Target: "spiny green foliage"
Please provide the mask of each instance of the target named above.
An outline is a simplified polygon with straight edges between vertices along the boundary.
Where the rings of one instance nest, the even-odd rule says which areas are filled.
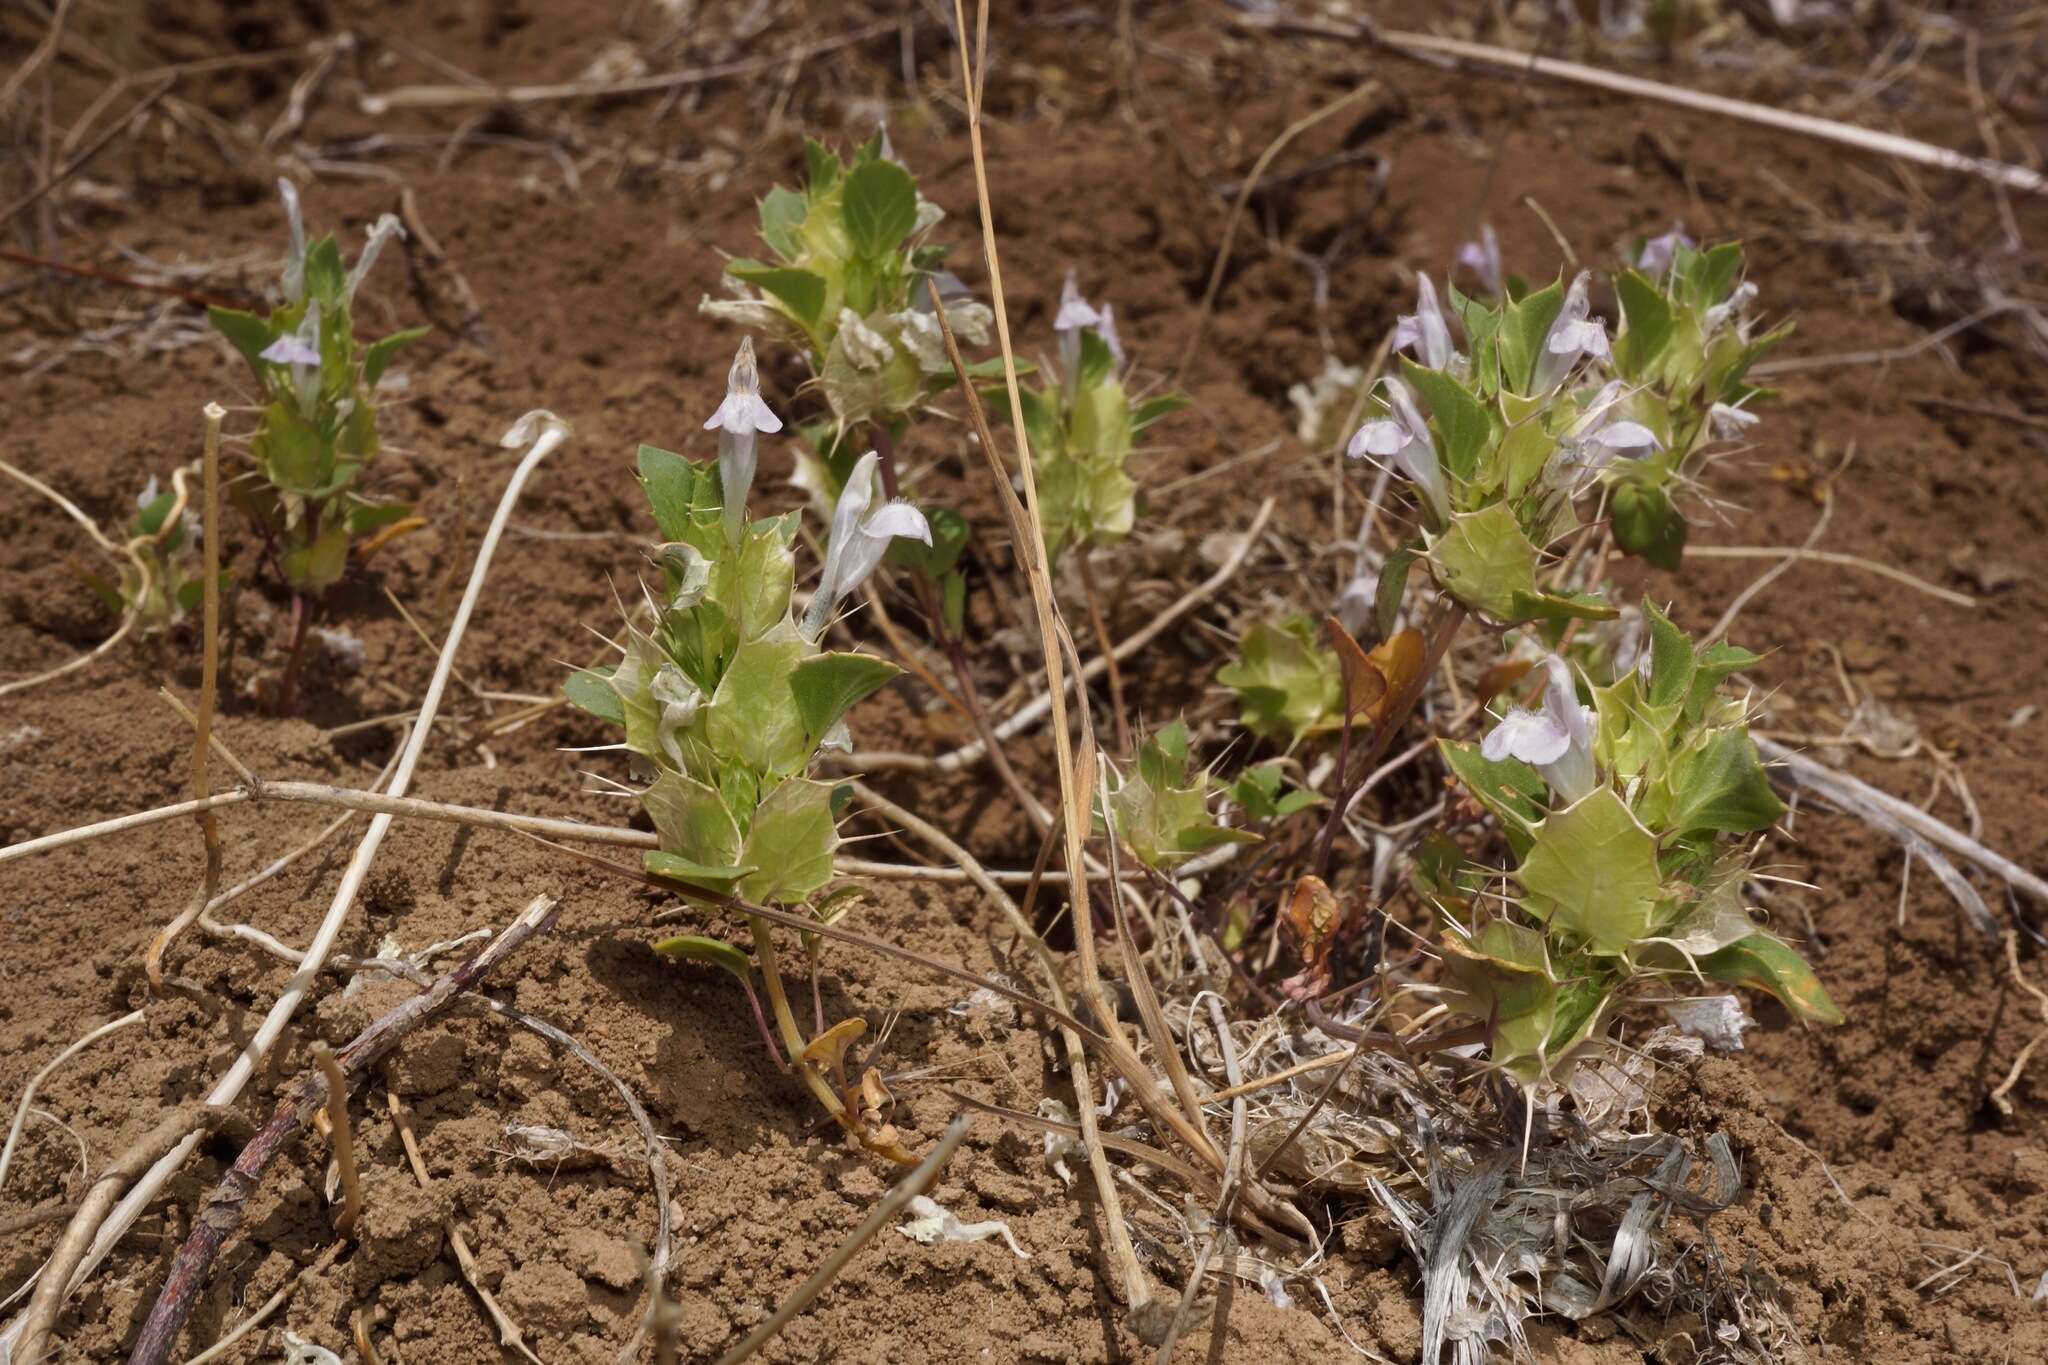
[[[1021,408],[1036,471],[1040,513],[1049,552],[1056,554],[1069,545],[1101,545],[1121,539],[1132,530],[1138,510],[1138,490],[1127,469],[1138,433],[1187,404],[1178,394],[1159,395],[1141,402],[1133,400],[1124,385],[1123,360],[1108,305],[1099,311],[1084,303],[1070,275],[1055,324],[1061,363],[1041,387],[1020,391]],[[990,411],[1008,416],[1007,390],[990,389]]]
[[[1258,842],[1257,834],[1225,827],[1215,819],[1209,806],[1217,788],[1210,773],[1193,763],[1190,735],[1184,723],[1174,722],[1139,743],[1133,772],[1116,779],[1108,796],[1108,822],[1142,864],[1159,871],[1189,857],[1226,844]]]
[[[1447,1004],[1490,1025],[1493,1061],[1526,1084],[1561,1080],[1589,1049],[1604,1046],[1606,1025],[1631,991],[1649,982],[1675,992],[1699,979],[1765,990],[1803,1018],[1836,1023],[1842,1016],[1798,953],[1751,919],[1740,894],[1755,836],[1784,814],[1746,730],[1744,701],[1724,694],[1722,684],[1756,657],[1723,643],[1699,649],[1652,604],[1644,604],[1652,638],[1647,668],[1591,689],[1592,708],[1582,707],[1569,669],[1556,665],[1543,712],[1558,718],[1563,745],[1535,712],[1510,712],[1484,745],[1442,744],[1445,759],[1469,792],[1499,820],[1515,859],[1504,911],[1489,890],[1498,874],[1436,838],[1417,861],[1416,882],[1446,918]],[[1535,764],[1516,754],[1538,751],[1550,756]]]
[[[352,305],[357,288],[387,240],[402,233],[394,216],[381,218],[352,270],[345,268],[339,246],[332,234],[306,244],[295,190],[280,181],[292,229],[292,250],[284,275],[284,301],[264,316],[218,307],[208,310],[211,321],[251,366],[266,401],[251,446],[256,469],[228,483],[228,494],[260,530],[287,585],[296,593],[316,598],[340,579],[346,568],[352,538],[391,525],[411,514],[408,505],[378,501],[360,490],[366,468],[379,449],[374,389],[399,351],[425,334],[426,328],[406,329],[364,346],[354,333]]]
[[[840,794],[809,774],[821,745],[845,742],[842,720],[847,710],[898,675],[895,666],[867,655],[825,651],[800,630],[790,608],[799,513],[744,522],[734,536],[725,525],[718,471],[657,448],[642,446],[638,471],[665,542],[653,554],[662,579],[652,630],[628,629],[624,658],[612,668],[578,672],[564,689],[572,704],[624,728],[624,744],[653,775],[640,797],[660,837],[661,850],[645,855],[649,872],[686,884],[759,902],[798,903],[818,892],[832,877]]]
[[[985,343],[992,314],[940,271],[949,248],[926,240],[944,213],[918,193],[917,183],[877,133],[846,160],[816,141],[805,139],[806,183],[798,190],[777,185],[761,200],[759,233],[770,260],[735,259],[726,264],[725,283],[733,298],[703,300],[702,311],[776,334],[803,352],[831,409],[832,419],[801,429],[823,467],[808,474],[819,496],[830,501],[869,442],[847,439],[852,430],[872,423],[900,436],[913,412],[953,381],[953,373],[925,281],[939,280],[949,323],[964,342]]]
[[[1241,724],[1258,738],[1297,742],[1310,735],[1342,726],[1344,701],[1343,677],[1338,659],[1322,643],[1310,618],[1298,615],[1276,623],[1257,622],[1245,633],[1238,658],[1217,672],[1217,680],[1238,695]]]

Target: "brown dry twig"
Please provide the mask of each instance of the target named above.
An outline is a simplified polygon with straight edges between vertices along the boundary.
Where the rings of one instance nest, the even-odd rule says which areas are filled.
[[[51,1334],[71,1276],[85,1255],[102,1220],[119,1195],[165,1153],[195,1130],[210,1131],[236,1118],[232,1110],[190,1104],[173,1111],[133,1145],[98,1177],[81,1203],[43,1269],[25,1314],[19,1347],[13,1359],[39,1362],[51,1356]]]
[[[2005,1079],[1988,1097],[2006,1118],[2014,1118],[2015,1110],[2008,1097],[2021,1078],[2034,1052],[2042,1042],[2048,1041],[2048,993],[2028,980],[2021,972],[2017,950],[2017,934],[2009,929],[2004,936],[2005,955],[2010,975],[2015,984],[2034,999],[2040,1011],[2044,1028],[2025,1044],[2016,1057]]]

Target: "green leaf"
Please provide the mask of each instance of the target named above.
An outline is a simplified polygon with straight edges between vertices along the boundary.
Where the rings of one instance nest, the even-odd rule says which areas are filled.
[[[131,536],[155,536],[161,529],[168,514],[177,501],[177,493],[173,490],[161,493],[146,506],[141,509],[131,523]]]
[[[1543,821],[1548,785],[1532,767],[1512,757],[1498,762],[1485,758],[1478,745],[1439,740],[1439,750],[1452,774],[1510,833],[1525,832]]]
[[[695,865],[718,868],[736,866],[742,840],[736,823],[721,794],[695,778],[666,769],[642,795],[642,805],[655,826],[664,853],[674,854]]]
[[[793,316],[807,328],[817,327],[827,296],[828,282],[818,274],[799,268],[735,262],[727,268],[733,277],[755,285],[784,305]]]
[[[345,571],[350,538],[345,525],[337,524],[328,528],[313,542],[292,547],[281,554],[279,562],[287,583],[296,591],[318,596],[340,579]]]
[[[381,504],[359,502],[349,508],[346,517],[346,525],[352,535],[363,535],[404,520],[413,513],[411,506],[403,503]]]
[[[1735,286],[1743,270],[1744,252],[1740,242],[1726,242],[1699,252],[1691,277],[1699,307],[1703,310],[1725,301]]]
[[[804,139],[804,148],[807,172],[807,186],[813,197],[830,190],[838,181],[844,172],[844,164],[836,154],[823,144],[806,135]]]
[[[659,941],[652,945],[653,951],[659,955],[702,963],[723,969],[751,986],[751,958],[746,952],[725,941],[698,935],[680,935]]]
[[[1758,933],[1698,960],[1699,971],[1710,979],[1732,985],[1762,990],[1773,995],[1800,1017],[1827,1024],[1841,1024],[1845,1017],[1829,996],[1809,964],[1788,945],[1772,935]]]
[[[730,894],[734,883],[756,869],[750,866],[705,865],[685,857],[661,851],[648,851],[643,858],[643,865],[648,874],[722,894]]]
[[[1538,832],[1532,848],[1515,875],[1527,893],[1525,908],[1543,922],[1583,939],[1596,953],[1622,955],[1648,934],[1661,884],[1654,837],[1639,825],[1615,792],[1603,786],[1565,810],[1551,815]]]
[[[1638,556],[1657,568],[1674,571],[1680,568],[1688,531],[1687,524],[1661,487],[1625,482],[1615,487],[1610,505],[1613,531],[1617,545],[1627,553]]]
[[[347,274],[336,239],[330,233],[311,243],[306,254],[305,286],[308,297],[320,301],[325,318],[333,318],[342,297]]]
[[[1337,658],[1321,646],[1315,627],[1306,617],[1296,616],[1278,624],[1257,623],[1245,634],[1239,658],[1217,672],[1217,680],[1237,693],[1241,708],[1240,723],[1261,739],[1298,739],[1314,730],[1334,728],[1342,723],[1343,685]]]
[[[809,759],[813,746],[791,685],[798,664],[812,649],[792,628],[780,628],[739,647],[719,682],[709,707],[705,737],[716,753],[737,760],[763,775],[784,776],[797,772]]]
[[[699,472],[692,462],[677,454],[644,443],[639,448],[637,466],[639,480],[647,496],[656,521],[664,540],[672,542],[688,541],[695,524],[692,515],[695,504]]]
[[[1686,718],[1696,723],[1704,717],[1707,708],[1726,679],[1761,662],[1761,656],[1742,648],[1724,643],[1716,643],[1700,654],[1684,708]]]
[[[842,210],[848,237],[856,255],[875,262],[896,249],[916,224],[917,194],[914,179],[900,166],[886,161],[873,161],[848,174],[842,194]]]
[[[1382,566],[1375,592],[1375,627],[1378,638],[1383,640],[1393,636],[1411,567],[1423,552],[1419,541],[1402,545],[1389,553]]]
[[[1548,333],[1562,307],[1564,292],[1561,282],[1553,282],[1549,287],[1526,296],[1502,310],[1497,343],[1503,386],[1514,394],[1526,394],[1531,385],[1534,367]]]
[[[1643,604],[1643,611],[1650,628],[1651,666],[1647,695],[1650,704],[1659,709],[1676,705],[1689,695],[1697,667],[1695,651],[1688,637],[1652,602],[1646,599]]]
[[[564,698],[583,712],[623,727],[626,721],[623,703],[609,683],[610,669],[578,669],[563,683]]]
[[[268,322],[248,312],[215,306],[208,309],[208,317],[213,326],[254,366],[264,365],[260,354],[276,340],[277,334]]]
[[[1673,336],[1674,324],[1671,308],[1661,289],[1633,268],[1620,272],[1614,279],[1625,323],[1614,344],[1616,368],[1623,377],[1635,380],[1645,379]]]
[[[770,190],[760,203],[760,236],[783,260],[793,260],[803,253],[798,233],[808,214],[808,203],[802,195],[779,185]]]
[[[1181,394],[1166,394],[1146,400],[1138,404],[1132,409],[1130,427],[1134,433],[1142,430],[1165,417],[1189,406],[1191,400]]]
[[[1746,833],[1772,828],[1788,809],[1772,789],[1755,745],[1744,728],[1730,727],[1711,732],[1702,744],[1684,750],[1674,761],[1669,778],[1673,803],[1663,827],[1679,837],[1701,832]]]
[[[1453,516],[1451,528],[1432,545],[1430,555],[1438,584],[1464,605],[1508,623],[1516,619],[1517,595],[1535,596],[1536,553],[1506,503],[1493,503],[1480,511]]]
[[[1619,611],[1595,594],[1578,592],[1558,593],[1543,591],[1531,594],[1517,591],[1514,595],[1512,606],[1512,619],[1519,621],[1613,620],[1619,615]]]
[[[1420,393],[1437,426],[1440,447],[1448,471],[1460,480],[1470,480],[1477,471],[1480,453],[1488,447],[1493,431],[1492,417],[1485,405],[1456,379],[1440,371],[1426,369],[1403,356],[1402,365],[1404,377]]]
[[[802,901],[832,880],[834,854],[839,843],[832,810],[832,788],[826,784],[795,778],[780,783],[756,809],[745,847],[745,860],[757,869],[739,884],[743,896],[755,902],[788,904]]]
[[[829,651],[799,662],[789,676],[789,683],[811,747],[815,747],[852,706],[871,695],[903,672],[897,665],[869,655]]]
[[[269,480],[281,490],[312,496],[325,485],[334,472],[334,452],[319,430],[301,417],[294,406],[278,401],[265,408],[262,424],[252,444]]]
[[[369,345],[364,352],[362,375],[364,386],[369,389],[375,388],[391,362],[401,350],[430,333],[431,328],[422,326],[393,333]]]

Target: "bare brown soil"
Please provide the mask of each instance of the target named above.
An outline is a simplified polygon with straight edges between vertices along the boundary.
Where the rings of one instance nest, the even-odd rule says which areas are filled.
[[[435,322],[386,421],[385,478],[430,518],[337,592],[325,621],[362,642],[361,663],[320,656],[301,717],[272,719],[248,693],[277,670],[286,605],[251,555],[237,557],[225,740],[264,776],[365,784],[390,755],[395,727],[328,732],[412,706],[434,657],[384,595],[404,601],[438,640],[511,462],[495,440],[522,410],[547,405],[577,427],[524,498],[460,657],[474,689],[544,694],[593,649],[652,532],[629,462],[642,439],[700,456],[735,333],[696,315],[724,253],[750,248],[755,195],[797,173],[800,130],[863,137],[882,110],[978,281],[973,182],[944,33],[922,8],[885,33],[804,62],[662,95],[500,113],[361,114],[358,91],[448,79],[424,54],[505,83],[570,79],[615,38],[657,43],[663,10],[516,0],[510,3],[81,5],[70,27],[130,69],[356,35],[298,133],[261,150],[304,56],[184,79],[192,114],[115,145],[61,215],[65,258],[120,273],[155,262],[244,261],[193,286],[234,299],[261,290],[282,237],[271,177],[299,178],[313,223],[359,231],[406,189],[483,309],[469,335],[451,276],[416,253],[382,268],[367,290],[369,331]],[[1969,261],[1997,259],[2033,297],[1985,187],[1564,87],[1401,64],[1356,48],[1234,32],[1219,6],[1139,7],[1136,80],[1125,80],[1110,7],[1032,7],[995,25],[989,156],[1015,328],[1027,351],[1041,347],[1063,270],[1110,297],[1143,369],[1171,366],[1197,318],[1231,187],[1278,131],[1370,75],[1381,89],[1290,147],[1252,207],[1197,359],[1176,381],[1196,400],[1141,470],[1148,488],[1267,453],[1155,499],[1144,531],[1116,560],[1113,615],[1132,630],[1204,571],[1196,546],[1276,496],[1279,533],[1219,602],[1131,667],[1134,704],[1151,716],[1228,714],[1208,680],[1233,623],[1335,584],[1328,459],[1296,442],[1285,390],[1321,366],[1320,328],[1355,362],[1484,213],[1530,274],[1559,263],[1535,200],[1588,258],[1679,217],[1700,236],[1744,236],[1764,300],[1801,327],[1790,353],[1814,356],[1905,346],[1981,304],[1956,288]],[[1901,903],[1898,848],[1847,818],[1806,808],[1769,858],[1817,889],[1780,900],[1850,1022],[1819,1033],[1762,1004],[1748,1053],[1666,1077],[1658,1117],[1679,1132],[1727,1132],[1744,1161],[1743,1199],[1709,1225],[1723,1257],[1774,1287],[1798,1332],[1788,1360],[2048,1360],[2048,1320],[2030,1297],[2048,1262],[2048,1081],[2022,1079],[2008,1119],[1987,1100],[2040,1019],[1922,868]],[[1797,545],[1819,515],[1813,488],[1853,453],[1824,543],[1978,595],[1963,611],[1852,568],[1797,566],[1746,608],[1737,637],[1773,651],[1760,673],[1780,731],[1825,734],[1843,677],[1909,719],[1965,772],[1990,846],[2048,867],[2041,680],[2048,665],[2043,433],[1966,407],[2048,412],[2048,378],[2005,322],[1901,360],[1791,373],[1752,453],[1718,468],[1712,491],[1734,507],[1708,543]],[[508,964],[489,989],[579,1036],[639,1092],[672,1150],[684,1358],[708,1360],[743,1337],[865,1214],[893,1176],[837,1144],[764,1054],[731,981],[653,956],[655,897],[511,837],[400,823],[341,942],[345,952],[420,946],[504,920],[538,892],[562,898],[562,927]],[[444,1209],[461,1220],[489,1283],[546,1361],[607,1360],[630,1330],[653,1209],[631,1125],[595,1075],[477,1009],[415,1037],[355,1109],[370,1212],[356,1245],[302,1284],[275,1323],[340,1351],[360,1307],[386,1360],[439,1365],[495,1359],[494,1334],[441,1241]],[[146,1022],[68,1063],[43,1090],[0,1204],[0,1225],[79,1195],[81,1145],[95,1170],[225,1067],[288,976],[268,957],[191,938],[172,953],[173,992],[150,996],[140,954],[199,881],[199,838],[180,822],[0,869],[0,1098],[86,1029],[142,1005]],[[1118,1324],[1091,1197],[1047,1172],[1036,1136],[984,1120],[934,1195],[964,1217],[1007,1219],[1032,1260],[993,1241],[926,1249],[886,1231],[764,1356],[777,1361],[1100,1361],[1148,1355]],[[159,303],[118,285],[64,285],[10,266],[0,281],[1,452],[115,526],[146,478],[196,454],[199,406],[246,396],[246,374],[222,344],[56,356],[78,334]],[[154,691],[196,687],[196,648],[184,635],[0,703],[0,842],[183,798],[189,733]],[[951,1084],[1022,1109],[1066,1089],[1036,1030],[1004,1011],[952,1014],[963,989],[848,949],[828,955],[827,1008],[895,1022],[879,1065],[906,1073],[895,1123],[922,1146],[952,1117]],[[1333,1206],[1332,1319],[1305,1289],[1287,1311],[1240,1291],[1211,1358],[1237,1362],[1347,1358],[1338,1328],[1397,1361],[1419,1351],[1416,1274],[1362,1206]],[[597,727],[562,711],[477,749],[463,744],[487,706],[460,690],[413,789],[438,800],[617,821],[622,808],[585,790]],[[111,629],[75,576],[98,552],[58,511],[9,483],[0,495],[0,676],[55,666]],[[186,1333],[196,1352],[331,1242],[318,1143],[305,1144],[266,1183]],[[226,1137],[206,1145],[60,1322],[73,1359],[121,1358],[198,1203],[235,1150]],[[974,589],[988,695],[1017,675],[997,641],[1026,615],[962,426],[925,425],[908,455],[918,486],[976,511],[984,534]],[[984,971],[1009,967],[991,911],[966,890],[885,885],[859,914],[866,929]],[[999,786],[980,775],[889,787],[995,865],[1027,865],[1037,841]],[[722,6],[651,58],[656,70],[751,57],[854,29],[868,16],[819,4],[738,39]],[[347,835],[234,911],[291,943],[308,939],[352,844]],[[340,1042],[391,1001],[390,987],[321,997],[245,1102],[259,1113],[315,1037]],[[324,824],[324,812],[270,805],[225,815],[229,880],[249,874]],[[1879,120],[1977,149],[1965,100],[1933,65],[1892,92]],[[938,750],[964,733],[906,684],[856,716],[863,747]],[[1696,557],[1681,578],[1640,583],[1702,628],[1766,563]],[[1690,1361],[1679,1323],[1647,1347],[1600,1327],[1541,1338],[1547,1359]],[[505,1124],[554,1125],[601,1150],[554,1165],[509,1157]],[[0,1294],[42,1263],[56,1224],[0,1232]],[[53,68],[60,128],[105,87],[105,74],[69,51]],[[416,1187],[383,1099],[386,1084],[408,1108],[437,1185]],[[1932,769],[1856,756],[1854,772],[1917,800]],[[1778,103],[1819,98],[1796,76],[1726,86]],[[9,68],[42,31],[12,8],[0,28]],[[1043,741],[1015,748],[1026,781],[1054,790]],[[2024,241],[2048,232],[2048,205],[2012,202]],[[782,356],[765,383],[783,405],[803,376]],[[1323,307],[1299,258],[1333,253]],[[270,1329],[228,1359],[277,1359]]]

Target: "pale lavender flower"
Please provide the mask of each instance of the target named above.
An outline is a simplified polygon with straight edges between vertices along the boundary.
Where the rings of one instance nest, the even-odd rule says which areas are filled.
[[[1621,417],[1629,394],[1626,383],[1614,379],[1600,389],[1560,440],[1561,453],[1560,468],[1565,472],[1569,490],[1575,492],[1619,455],[1644,455],[1659,444],[1656,436],[1646,425]]]
[[[1735,288],[1724,302],[1708,309],[1704,319],[1704,331],[1710,336],[1719,330],[1731,316],[1737,316],[1738,330],[1746,339],[1746,320],[1739,317],[1758,294],[1758,288],[1753,282],[1745,281]]]
[[[1371,456],[1391,462],[1392,466],[1409,479],[1436,520],[1445,520],[1449,507],[1449,490],[1434,441],[1413,394],[1405,382],[1390,377],[1382,382],[1389,409],[1389,415],[1366,422],[1354,435],[1346,450],[1351,459]]]
[[[1710,430],[1715,438],[1723,440],[1740,440],[1747,431],[1761,420],[1759,415],[1735,405],[1717,402],[1711,406],[1709,413]]]
[[[860,458],[846,484],[834,512],[831,535],[822,572],[803,621],[803,635],[812,642],[821,637],[834,605],[859,587],[878,566],[892,539],[902,537],[919,540],[928,546],[932,543],[929,525],[923,513],[910,502],[898,498],[870,511],[874,497],[880,456],[872,450]]]
[[[729,539],[736,543],[741,532],[747,495],[755,474],[757,459],[756,434],[780,432],[782,424],[759,395],[759,382],[752,339],[748,336],[743,338],[729,372],[727,395],[704,427],[719,430],[719,464],[725,523]]]
[[[318,366],[320,362],[320,355],[317,349],[296,335],[286,334],[279,337],[260,353],[260,358],[276,364]]]
[[[1459,249],[1456,258],[1459,264],[1473,271],[1489,294],[1497,298],[1505,296],[1505,274],[1497,235],[1490,224],[1481,224],[1479,240],[1465,242]]]
[[[1398,318],[1392,344],[1394,349],[1411,349],[1415,357],[1424,367],[1435,370],[1449,370],[1456,355],[1448,324],[1432,282],[1426,273],[1418,273],[1418,304],[1416,313]]]
[[[403,240],[405,235],[402,225],[395,215],[387,213],[380,216],[370,231],[368,239],[346,281],[343,302],[345,307],[351,304],[362,281],[373,267],[384,246],[394,237]]]
[[[1110,352],[1115,366],[1120,370],[1124,362],[1124,352],[1117,332],[1112,305],[1105,301],[1100,311],[1100,318],[1095,330]]]
[[[1102,315],[1084,299],[1078,289],[1074,272],[1069,270],[1064,281],[1060,304],[1054,322],[1059,358],[1070,396],[1078,384],[1081,346],[1081,332],[1085,329],[1101,327]]]
[[[1604,322],[1590,316],[1589,286],[1590,272],[1582,271],[1574,280],[1536,358],[1532,384],[1534,395],[1551,393],[1561,384],[1582,355],[1604,360],[1611,354]]]
[[[1596,712],[1578,702],[1571,671],[1563,659],[1553,655],[1545,661],[1549,677],[1541,710],[1515,709],[1509,711],[1481,743],[1482,756],[1495,763],[1514,757],[1537,769],[1558,799],[1569,806],[1590,793],[1598,782],[1592,751]]]
[[[307,302],[305,312],[296,333],[281,335],[260,353],[260,358],[289,368],[302,415],[311,417],[318,396],[321,359],[320,344],[321,309],[317,298]]]
[[[307,243],[299,196],[295,186],[288,179],[280,178],[276,184],[286,211],[290,236],[290,246],[281,281],[282,292],[287,303],[297,303],[303,299]]]
[[[1682,222],[1674,222],[1672,228],[1664,234],[1645,240],[1638,252],[1634,263],[1637,269],[1652,279],[1661,279],[1669,270],[1679,248],[1696,249],[1697,243],[1685,233]]]

